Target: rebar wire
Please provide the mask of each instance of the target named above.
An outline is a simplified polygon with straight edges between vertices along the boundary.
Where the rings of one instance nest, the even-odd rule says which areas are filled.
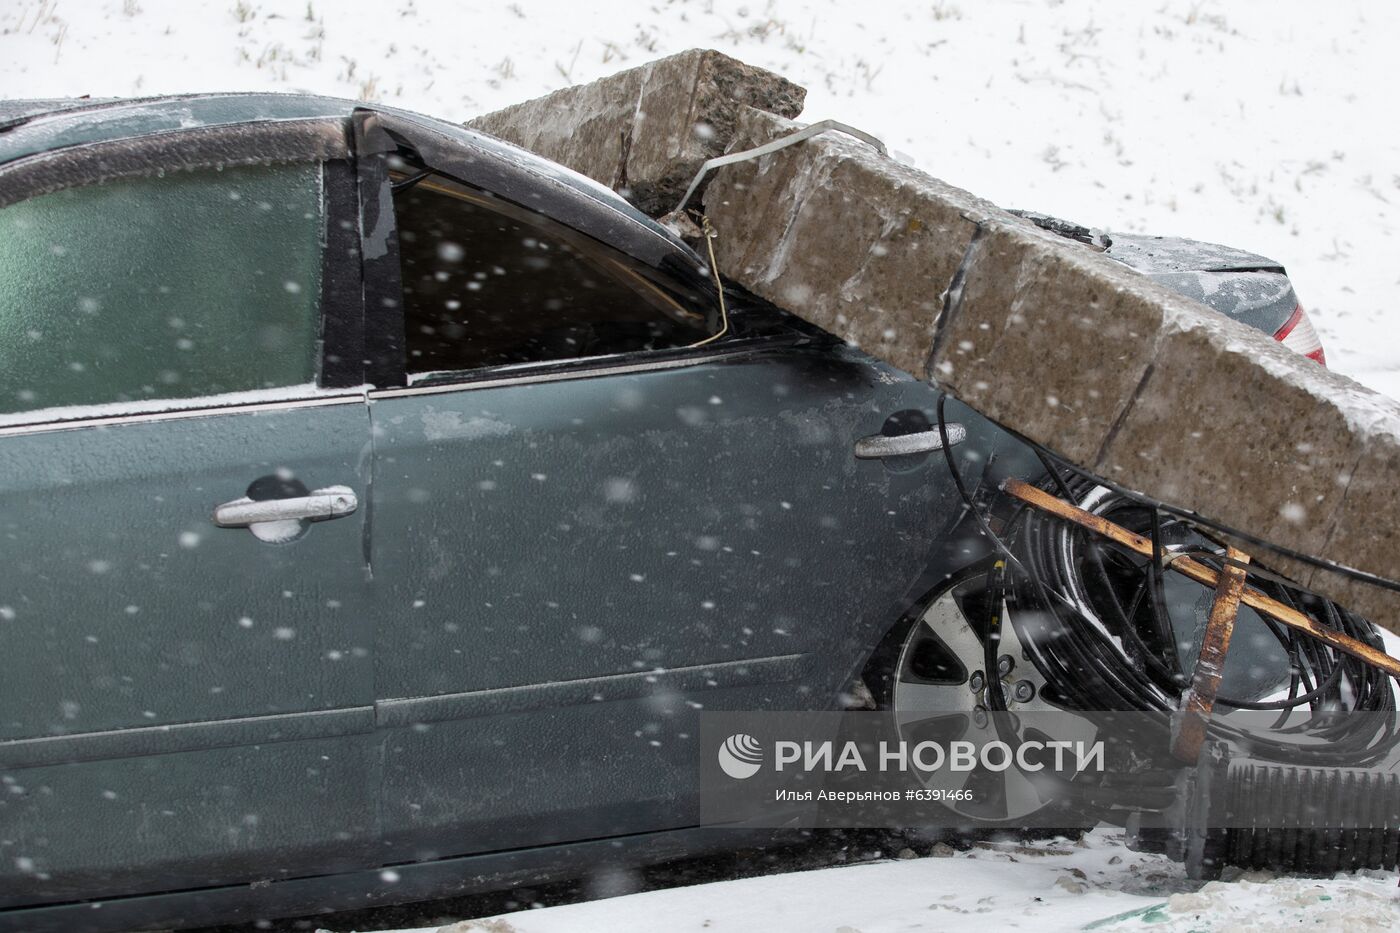
[[[722,328],[716,333],[689,346],[692,348],[701,347],[713,342],[726,335],[729,329],[729,322],[723,284],[717,266],[713,245],[713,241],[717,236],[717,232],[705,214],[700,215],[702,233],[705,239],[709,260],[710,269],[716,288],[721,316]]]
[[[882,156],[889,155],[883,141],[876,137],[839,121],[827,119],[817,122],[797,131],[753,148],[708,159],[701,166],[681,199],[672,212],[677,215],[684,210],[706,175],[713,169],[753,159],[799,143],[817,135],[832,131],[844,133],[869,144]]]

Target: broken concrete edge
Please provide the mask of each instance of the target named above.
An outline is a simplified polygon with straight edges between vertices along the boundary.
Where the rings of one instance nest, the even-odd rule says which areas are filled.
[[[473,119],[466,125],[523,147],[566,166],[618,191],[642,211],[655,216],[671,208],[705,160],[723,154],[731,142],[739,116],[750,107],[793,118],[801,112],[806,90],[780,76],[712,50],[693,49],[630,69],[591,84],[574,86]]]
[[[719,234],[716,244],[721,271],[761,296],[907,372],[929,379],[1003,426],[1126,488],[1289,549],[1393,579],[1400,574],[1400,521],[1377,525],[1355,502],[1384,491],[1384,478],[1400,475],[1400,405],[1287,350],[1271,339],[1112,261],[1092,248],[1055,236],[989,203],[840,137],[819,137],[798,147],[720,170],[704,198],[705,210]],[[1400,631],[1400,595],[1287,557],[1275,546],[1248,544],[1256,558],[1394,631]],[[746,111],[730,148],[750,148],[797,129],[799,125],[760,111]]]

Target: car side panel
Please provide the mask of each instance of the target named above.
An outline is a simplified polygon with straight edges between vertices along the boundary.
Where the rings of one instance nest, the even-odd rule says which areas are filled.
[[[314,487],[343,483],[365,494],[368,428],[363,400],[353,397],[347,405],[132,421],[0,437],[0,658],[0,783],[0,905],[182,888],[330,871],[366,865],[375,833],[372,663],[362,515],[321,523],[287,544],[257,540],[248,529],[214,527],[213,506],[242,497],[256,478],[283,473]]]
[[[853,445],[902,409],[934,410],[934,390],[848,349],[780,349],[669,370],[380,398],[371,402],[376,446],[373,559],[379,634],[376,646],[379,706],[399,710],[386,744],[384,810],[386,858],[428,858],[535,843],[545,822],[549,841],[667,828],[693,822],[695,710],[702,708],[801,708],[830,706],[869,646],[896,617],[962,508],[937,454],[896,465],[853,458]],[[704,674],[722,666],[729,680]],[[586,690],[563,689],[588,678]]]

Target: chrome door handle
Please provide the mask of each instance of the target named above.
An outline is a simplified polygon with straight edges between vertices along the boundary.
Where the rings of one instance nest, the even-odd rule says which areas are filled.
[[[896,436],[872,435],[857,440],[854,449],[855,457],[861,459],[878,459],[932,452],[943,449],[942,437],[938,429]],[[946,426],[949,445],[953,446],[965,441],[967,434],[963,425],[949,422]]]
[[[255,500],[245,497],[216,506],[213,515],[213,522],[220,527],[237,528],[262,523],[305,520],[312,521],[330,520],[351,514],[357,510],[358,500],[353,490],[348,487],[336,485],[318,489],[303,497],[262,500]]]

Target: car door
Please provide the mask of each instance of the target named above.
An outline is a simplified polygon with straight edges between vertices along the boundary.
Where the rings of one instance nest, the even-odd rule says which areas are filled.
[[[954,516],[952,488],[920,453],[886,462],[855,458],[854,444],[933,402],[929,389],[829,340],[803,341],[791,331],[756,336],[737,318],[719,340],[705,293],[656,276],[656,269],[610,246],[606,231],[640,223],[616,207],[591,236],[542,214],[587,216],[587,207],[540,178],[469,174],[492,159],[465,139],[471,157],[455,163],[447,140],[400,122],[384,151],[393,164],[397,259],[382,279],[404,313],[400,360],[406,385],[371,392],[375,455],[373,559],[380,638],[375,648],[380,722],[385,729],[384,837],[386,858],[411,859],[694,825],[696,710],[826,707],[833,703],[873,619],[894,623],[893,605],[927,561],[932,542]],[[508,195],[470,183],[475,176],[515,185]],[[672,243],[670,259],[693,256]]]
[[[92,146],[25,160],[0,171],[0,665],[0,907],[320,874],[369,863],[375,838],[371,620],[368,611],[364,496],[368,481],[368,420],[354,351],[360,285],[354,229],[354,181],[341,124],[314,122],[217,129]]]

